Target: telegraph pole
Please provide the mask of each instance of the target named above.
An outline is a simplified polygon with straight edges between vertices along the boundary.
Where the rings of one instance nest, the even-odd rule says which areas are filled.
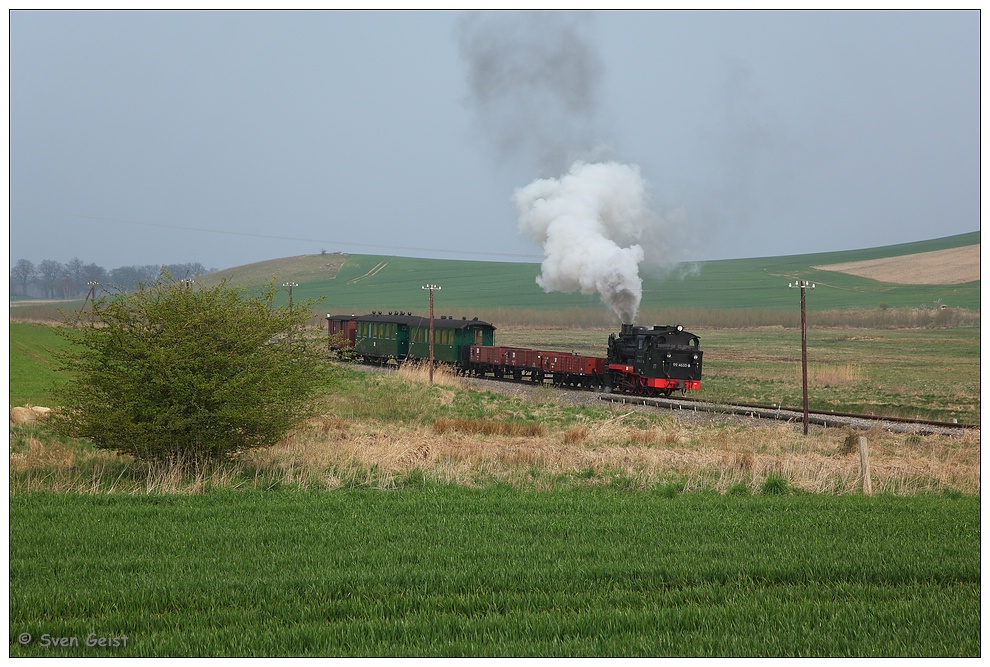
[[[89,290],[80,310],[80,316],[84,311],[85,307],[88,300],[92,299],[93,304],[95,305],[95,289],[99,283],[95,281],[88,281]],[[91,312],[91,322],[93,317]]]
[[[293,308],[292,291],[293,287],[298,286],[298,284],[293,282],[287,282],[282,285],[288,288],[289,302],[289,309],[290,319],[291,319]],[[291,328],[288,336],[290,344],[293,342],[292,331]]]
[[[808,394],[807,349],[806,320],[806,301],[805,294],[807,289],[815,289],[815,284],[802,279],[796,283],[789,283],[789,288],[799,288],[801,297],[801,320],[802,342],[802,367],[803,389],[803,425],[804,435],[808,434],[809,415]]]
[[[289,310],[291,315],[293,307],[293,302],[292,291],[293,287],[298,286],[298,284],[293,282],[287,282],[282,285],[288,288],[289,302]]]
[[[434,367],[434,290],[440,290],[441,286],[430,284],[422,287],[423,290],[429,290],[430,294],[430,317],[429,340],[429,383],[433,385]]]

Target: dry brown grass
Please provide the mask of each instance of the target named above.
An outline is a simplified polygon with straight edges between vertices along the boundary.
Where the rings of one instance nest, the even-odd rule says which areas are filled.
[[[483,420],[452,421],[448,426],[390,425],[325,416],[314,420],[275,447],[246,454],[234,465],[184,470],[174,466],[151,467],[137,482],[124,482],[120,459],[106,452],[85,452],[33,439],[27,450],[11,455],[12,491],[48,490],[85,492],[196,493],[217,487],[242,486],[266,488],[284,484],[327,489],[357,485],[391,487],[416,470],[431,481],[476,486],[496,481],[521,486],[572,483],[609,483],[620,475],[642,488],[675,482],[687,490],[713,490],[723,493],[743,485],[755,492],[769,475],[783,476],[790,486],[809,492],[835,494],[860,493],[861,483],[858,452],[848,447],[849,430],[829,429],[803,437],[797,427],[783,425],[730,427],[714,424],[695,426],[672,425],[650,429],[572,425],[559,432],[516,430]],[[980,432],[959,436],[920,436],[873,431],[865,434],[868,440],[874,493],[907,494],[951,490],[972,494],[980,493]]]
[[[808,364],[808,380],[810,385],[823,387],[828,386],[837,387],[852,385],[865,380],[866,375],[861,364]],[[802,381],[802,369],[798,366],[795,370],[796,377],[795,381],[799,383]]]
[[[398,373],[399,377],[406,380],[425,384],[429,382],[429,361],[411,361],[402,364],[399,368]],[[463,381],[450,366],[439,364],[434,368],[433,377],[433,384],[457,388],[461,388],[465,385]]]
[[[562,478],[582,479],[587,483],[606,483],[620,474],[643,488],[676,480],[687,490],[706,489],[725,492],[741,484],[755,491],[770,474],[784,477],[792,487],[813,493],[860,493],[861,483],[858,452],[846,452],[847,429],[829,429],[804,437],[796,427],[785,425],[727,427],[716,425],[612,429],[580,424],[552,433],[490,432],[487,421],[447,428],[412,427],[386,430],[372,423],[356,423],[329,433],[320,426],[301,430],[276,448],[253,454],[255,466],[283,470],[287,479],[332,488],[359,470],[375,470],[381,480],[393,481],[419,469],[425,478],[441,482],[476,485],[493,480],[519,485],[533,484],[535,474],[544,483],[560,483]],[[867,433],[874,493],[911,493],[953,490],[968,493],[980,493],[979,432],[959,437],[905,435],[877,431]]]
[[[445,433],[449,431],[457,431],[462,433],[491,435],[515,437],[531,437],[543,435],[546,431],[545,425],[538,423],[526,423],[497,421],[485,419],[455,418],[440,417],[434,423],[433,428],[436,433]]]

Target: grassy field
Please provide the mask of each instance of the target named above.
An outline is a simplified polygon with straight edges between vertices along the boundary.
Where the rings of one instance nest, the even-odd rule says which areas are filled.
[[[89,443],[54,438],[43,426],[11,429],[10,489],[13,494],[46,491],[85,493],[199,493],[218,488],[276,488],[333,489],[361,486],[390,489],[410,479],[482,487],[503,483],[517,488],[617,485],[641,490],[672,486],[685,491],[757,493],[770,479],[781,479],[790,489],[823,494],[859,493],[861,486],[858,454],[848,447],[850,432],[843,428],[815,429],[804,437],[799,424],[701,419],[685,421],[668,411],[623,409],[603,403],[573,405],[548,386],[525,398],[474,389],[465,379],[439,372],[430,386],[425,369],[408,369],[385,375],[341,368],[319,416],[275,447],[243,455],[229,467],[183,474],[170,468],[150,470],[111,453],[95,450]],[[980,435],[978,430],[963,436],[926,436],[868,431],[873,487],[876,492],[904,495],[942,492],[972,494],[980,493]]]
[[[980,424],[980,327],[931,329],[813,328],[808,331],[809,403],[812,409],[940,420]],[[800,330],[775,327],[746,329],[690,329],[701,338],[701,347],[705,351],[702,390],[694,394],[700,398],[802,407],[801,344]],[[570,329],[531,327],[505,327],[495,334],[498,344],[528,347],[547,347],[603,357],[606,339],[612,330],[605,328]]]
[[[49,405],[51,400],[51,388],[54,383],[64,378],[53,355],[53,351],[66,349],[68,345],[67,341],[59,335],[54,327],[42,324],[12,323],[10,325],[10,360],[9,371],[10,405]]]
[[[390,491],[351,489],[332,493],[234,491],[192,496],[15,495],[10,499],[10,656],[894,656],[980,655],[980,509],[978,498],[917,497],[727,496],[591,488],[527,491],[501,486],[478,489],[426,484]],[[53,646],[56,637],[70,646]]]
[[[920,418],[980,424],[980,327],[930,329],[857,329],[816,327],[808,334],[809,380],[809,403],[813,409]],[[696,396],[716,400],[751,402],[797,407],[802,405],[800,331],[778,327],[747,329],[693,329],[701,338],[705,357],[703,389]],[[64,348],[66,342],[46,325],[11,323],[10,405],[48,405],[52,383],[60,378],[50,351]],[[601,356],[611,328],[503,327],[495,333],[498,344],[556,349]],[[933,372],[933,354],[937,354],[937,372]]]
[[[874,497],[863,497],[859,463],[848,429],[814,427],[806,437],[797,425],[739,420],[689,419],[664,411],[572,404],[549,386],[520,397],[482,390],[442,370],[430,386],[424,368],[379,374],[339,366],[321,414],[272,448],[244,454],[229,463],[202,467],[149,466],[52,433],[45,424],[10,428],[10,656],[758,656],[978,656],[980,652],[980,432],[953,437],[858,431],[869,439]],[[890,294],[872,288],[857,295],[860,309],[835,322],[820,301],[808,323],[812,407],[980,422],[980,327],[959,325],[958,310],[918,309],[912,300],[941,298],[928,285],[897,292],[886,310],[869,304]],[[643,314],[657,323],[678,320],[700,336],[706,357],[701,397],[798,405],[800,399],[800,330],[747,322],[777,323],[783,308],[760,310],[752,300],[784,297],[793,320],[794,291],[778,290],[784,272],[774,270],[761,291],[734,293],[750,309],[700,310],[685,296],[683,310],[651,306]],[[578,297],[552,312],[503,293],[519,283],[509,270],[490,298],[500,343],[602,354],[611,326],[591,297]],[[477,303],[456,289],[479,266],[454,266],[449,275],[422,275],[412,259],[401,276],[388,258],[352,257],[320,290],[354,295],[356,305],[376,290],[383,301],[409,287],[409,305],[422,300],[420,282],[441,282],[455,305]],[[50,385],[60,379],[50,353],[66,344],[46,325],[10,323],[10,404],[50,405]],[[401,303],[376,303],[360,309],[415,308]],[[741,263],[720,279],[745,277]],[[980,283],[952,287],[978,294]]]
[[[478,391],[442,371],[429,386],[421,369],[383,375],[342,368],[322,414],[276,447],[247,454],[230,464],[192,469],[142,465],[79,441],[56,438],[43,425],[10,429],[10,656],[757,656],[948,656],[980,653],[980,438],[869,433],[875,498],[859,495],[858,460],[843,429],[815,430],[805,438],[795,426],[681,421],[666,413],[569,405],[548,388],[528,399]]]

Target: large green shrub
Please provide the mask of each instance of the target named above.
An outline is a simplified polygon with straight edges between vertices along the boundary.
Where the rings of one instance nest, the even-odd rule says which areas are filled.
[[[70,435],[92,439],[96,446],[151,461],[173,460],[184,463],[228,457],[244,450],[276,444],[288,431],[312,414],[314,392],[327,381],[330,370],[325,363],[325,342],[307,339],[302,330],[312,303],[299,304],[295,309],[273,305],[279,290],[272,284],[253,294],[226,284],[205,288],[163,274],[156,282],[143,284],[135,291],[96,299],[91,312],[63,330],[72,344],[61,357],[73,380],[57,390],[56,427]]]

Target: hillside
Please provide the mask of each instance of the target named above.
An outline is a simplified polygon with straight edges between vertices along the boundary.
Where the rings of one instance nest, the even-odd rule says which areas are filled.
[[[210,285],[225,279],[241,284],[262,284],[272,280],[280,281],[307,282],[333,280],[337,273],[347,260],[348,255],[341,253],[329,253],[316,255],[306,255],[269,260],[231,268],[216,272],[202,278]]]
[[[795,297],[786,284],[799,278],[814,281],[818,287],[808,301],[809,310],[931,306],[936,303],[952,307],[980,310],[979,253],[980,231],[928,241],[860,250],[779,257],[701,262],[666,268],[643,266],[644,291],[641,309],[792,309]],[[230,269],[201,278],[205,283],[226,278],[241,284],[295,282],[294,299],[323,299],[318,308],[330,312],[403,310],[423,313],[429,302],[421,286],[430,283],[442,286],[436,296],[438,312],[455,315],[473,315],[472,311],[511,309],[558,311],[573,309],[604,310],[595,295],[545,293],[536,283],[540,264],[427,259],[334,253],[277,259]],[[916,282],[921,275],[929,282]]]

